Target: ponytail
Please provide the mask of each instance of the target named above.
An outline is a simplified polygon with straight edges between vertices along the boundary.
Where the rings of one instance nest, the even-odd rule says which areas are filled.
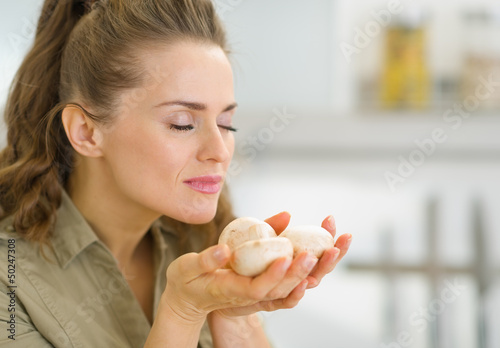
[[[67,41],[73,29],[84,13],[85,7],[84,2],[51,0],[45,2],[37,27],[34,44],[22,63],[13,81],[5,111],[5,120],[8,128],[7,139],[7,146],[0,154],[0,220],[10,215],[14,215],[14,226],[17,232],[28,239],[41,242],[45,241],[57,209],[61,201],[61,193],[60,182],[67,176],[69,167],[64,168],[60,165],[71,163],[71,150],[60,121],[56,116],[62,109],[59,105],[59,86],[62,54]],[[48,128],[49,122],[53,124]]]

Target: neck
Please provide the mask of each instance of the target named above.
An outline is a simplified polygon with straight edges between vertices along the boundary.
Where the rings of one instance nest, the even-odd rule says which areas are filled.
[[[105,175],[102,171],[96,169],[95,165],[90,165],[84,161],[78,161],[75,170],[72,174],[67,186],[67,191],[73,202],[92,228],[98,237],[109,249],[117,261],[122,271],[129,267],[142,252],[146,235],[151,225],[161,215],[145,208],[132,201],[121,192],[113,180],[107,180],[110,176]]]

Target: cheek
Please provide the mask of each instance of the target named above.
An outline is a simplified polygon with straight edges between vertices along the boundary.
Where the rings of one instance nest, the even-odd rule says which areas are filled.
[[[174,139],[168,139],[160,132],[144,131],[137,127],[135,132],[122,133],[111,142],[107,152],[107,160],[111,168],[114,179],[123,190],[138,189],[150,193],[167,188],[174,183],[185,164],[188,154],[184,146]]]

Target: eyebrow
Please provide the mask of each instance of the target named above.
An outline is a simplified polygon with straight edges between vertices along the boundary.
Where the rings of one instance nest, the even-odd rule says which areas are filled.
[[[187,101],[177,100],[178,101],[164,102],[159,104],[154,107],[158,107],[167,106],[183,106],[188,108],[189,109],[197,111],[202,111],[207,109],[207,105],[202,103],[191,102]],[[232,110],[236,108],[238,105],[237,103],[233,103],[229,105],[221,112],[227,112]]]

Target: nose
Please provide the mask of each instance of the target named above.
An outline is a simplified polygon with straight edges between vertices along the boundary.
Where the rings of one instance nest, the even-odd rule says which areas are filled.
[[[198,159],[201,161],[209,161],[209,160],[221,163],[225,162],[231,159],[233,151],[234,143],[234,139],[232,134],[223,134],[219,128],[217,125],[206,129],[203,134],[198,154]]]

